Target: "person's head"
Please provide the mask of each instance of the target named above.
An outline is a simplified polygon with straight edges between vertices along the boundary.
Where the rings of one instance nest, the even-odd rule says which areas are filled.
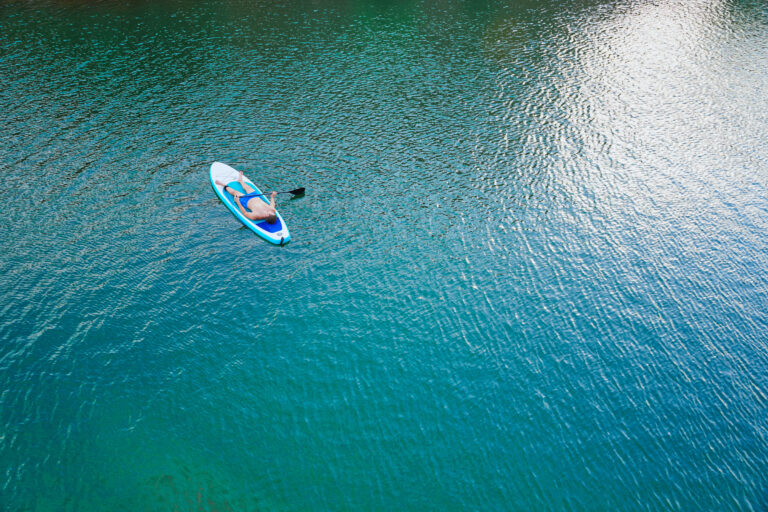
[[[275,223],[277,221],[277,217],[275,213],[272,214],[266,218],[266,221],[271,224]]]

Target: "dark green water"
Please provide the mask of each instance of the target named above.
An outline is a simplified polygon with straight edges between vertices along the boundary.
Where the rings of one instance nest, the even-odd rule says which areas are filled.
[[[0,509],[9,511],[166,510],[352,511],[383,510],[764,510],[768,501],[768,8],[763,2],[717,0],[513,2],[406,1],[256,2],[234,1],[31,1],[0,4],[0,168],[3,176],[0,269]],[[294,240],[284,248],[269,246],[239,224],[217,199],[208,182],[208,167],[217,159],[239,168],[266,190],[307,187],[307,197],[278,203]]]

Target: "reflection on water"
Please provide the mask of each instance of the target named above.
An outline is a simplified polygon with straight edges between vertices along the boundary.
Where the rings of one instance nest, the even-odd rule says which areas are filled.
[[[766,353],[766,163],[768,159],[768,12],[762,2],[682,2],[289,2],[17,2],[0,5],[0,120],[0,157],[8,186],[0,191],[6,225],[0,262],[0,460],[7,469],[0,487],[10,510],[167,509],[299,510],[374,509],[622,510],[667,509],[741,510],[759,507],[765,487]],[[210,190],[206,169],[214,160],[229,162],[269,189],[307,188],[307,197],[278,204],[295,238],[287,248],[271,248],[240,227]]]

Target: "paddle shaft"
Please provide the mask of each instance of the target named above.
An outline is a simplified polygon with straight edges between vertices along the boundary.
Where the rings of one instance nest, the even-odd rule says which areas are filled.
[[[267,196],[271,194],[264,193],[256,194],[252,194],[248,193],[250,194],[244,194],[240,197],[250,197]],[[279,191],[281,192],[277,192],[277,194],[296,194],[292,191]]]
[[[277,194],[286,194],[299,195],[304,193],[305,189],[303,187],[301,188],[289,191],[285,191],[277,192]],[[272,194],[262,193],[248,193],[246,194],[242,194],[241,197],[251,197],[266,196]],[[226,189],[228,185],[226,185],[222,188]]]

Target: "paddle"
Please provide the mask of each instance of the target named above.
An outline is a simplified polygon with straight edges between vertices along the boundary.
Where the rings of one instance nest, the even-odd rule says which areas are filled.
[[[297,196],[304,195],[305,191],[305,187],[301,187],[290,191],[285,191],[277,192],[277,194],[290,194],[293,196]],[[251,193],[247,194],[240,195],[247,198],[261,196],[266,196],[270,194],[264,193]]]

